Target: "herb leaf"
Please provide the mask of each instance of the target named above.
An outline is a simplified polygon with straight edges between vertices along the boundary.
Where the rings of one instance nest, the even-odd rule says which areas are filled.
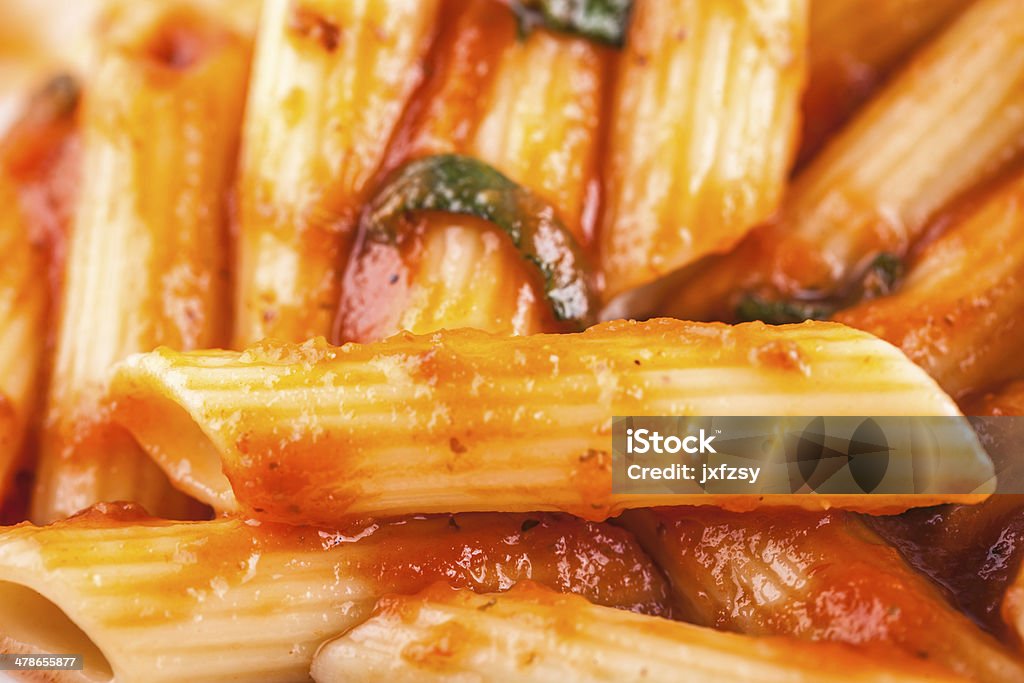
[[[620,47],[624,44],[632,7],[632,0],[515,0],[510,4],[519,21],[520,35],[528,35],[535,27],[542,26],[554,31],[581,36],[603,44]]]
[[[362,218],[362,233],[368,242],[395,243],[406,222],[401,219],[411,211],[437,211],[478,217],[502,229],[525,259],[536,267],[543,279],[545,296],[549,301],[557,320],[575,322],[581,329],[592,321],[596,307],[590,284],[590,274],[582,251],[573,236],[559,219],[551,206],[486,163],[464,156],[447,154],[426,157],[408,163],[387,181],[372,200]]]

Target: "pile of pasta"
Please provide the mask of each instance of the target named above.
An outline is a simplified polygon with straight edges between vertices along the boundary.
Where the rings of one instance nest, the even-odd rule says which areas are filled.
[[[1007,495],[619,495],[612,493],[611,418],[624,415],[1021,415],[1024,407],[1024,6],[1020,0],[97,0],[89,31],[47,44],[86,45],[87,56],[53,58],[0,139],[0,567],[0,653],[85,655],[83,671],[47,672],[47,681],[304,681],[1024,681],[1024,576],[1019,576],[1024,499]],[[5,17],[60,11],[61,3],[0,1]],[[937,490],[954,490],[958,476],[992,476],[988,459],[974,472],[942,472]],[[29,50],[11,42],[0,64],[29,62]]]

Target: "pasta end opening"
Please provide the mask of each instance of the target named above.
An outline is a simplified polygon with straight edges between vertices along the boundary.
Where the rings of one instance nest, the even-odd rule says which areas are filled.
[[[201,502],[223,512],[235,511],[237,505],[230,483],[224,473],[218,450],[187,410],[174,401],[155,392],[147,392],[143,395],[130,394],[116,398],[114,410],[115,420],[131,433],[142,448],[168,476],[174,486]]]
[[[0,652],[15,654],[39,655],[62,654],[79,654],[84,656],[84,671],[53,672],[54,676],[46,680],[106,683],[114,679],[113,669],[109,661],[94,641],[56,604],[31,588],[15,582],[0,581]]]

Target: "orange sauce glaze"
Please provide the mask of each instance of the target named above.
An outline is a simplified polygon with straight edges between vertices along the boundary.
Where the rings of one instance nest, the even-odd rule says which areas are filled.
[[[71,215],[78,186],[80,163],[80,138],[78,132],[78,101],[77,84],[62,75],[42,88],[28,103],[19,117],[0,140],[0,172],[12,178],[18,189],[21,209],[26,215],[33,245],[44,253],[48,272],[40,274],[40,285],[48,288],[51,318],[59,305]],[[14,472],[13,480],[7,491],[0,490],[0,525],[19,522],[26,517],[33,481],[31,455],[37,435],[30,429],[25,450],[26,456]],[[55,342],[56,327],[50,325],[45,342],[49,358]],[[44,375],[48,374],[50,361],[44,362]]]
[[[18,187],[23,211],[27,214],[34,243],[47,254],[49,264],[48,283],[54,310],[60,292],[70,218],[78,185],[80,163],[80,142],[77,130],[77,94],[68,90],[77,87],[69,78],[61,76],[43,89],[30,101],[20,117],[0,141],[0,168],[12,178]]]
[[[949,599],[980,625],[1000,637],[1010,636],[1000,614],[1003,597],[1009,584],[1015,579],[1024,555],[1024,495],[995,495],[979,506],[954,505],[909,511],[897,517],[869,519],[868,523],[900,550],[909,563],[941,586]]]
[[[1005,623],[999,614],[1006,590],[1017,574],[1024,558],[1024,495],[995,495],[980,506],[954,505],[908,512],[898,517],[872,520],[872,525],[901,551],[911,564],[942,586],[951,600],[982,626],[1000,636],[1009,637]],[[995,390],[974,395],[962,401],[962,410],[968,415],[991,416],[1024,416],[1024,381],[1015,381]],[[1015,442],[1007,455],[1014,457],[1018,455]],[[1019,458],[1015,458],[1016,472],[1020,471]]]
[[[21,467],[12,473],[14,481],[10,482],[0,480],[0,525],[12,524],[22,520],[26,510],[30,491],[31,473]],[[11,401],[0,391],[0,450],[5,446],[5,442],[18,424],[18,419]]]
[[[199,533],[196,542],[174,556],[181,570],[166,586],[167,593],[186,595],[189,588],[208,581],[212,573],[236,584],[267,553],[330,553],[341,546],[355,544],[366,551],[344,565],[340,560],[335,572],[368,581],[384,593],[412,594],[438,581],[480,592],[504,591],[522,580],[533,580],[556,591],[576,593],[596,603],[654,615],[671,616],[666,581],[629,532],[609,525],[589,523],[561,514],[483,514],[419,517],[387,522],[362,522],[340,530],[285,526],[249,521],[231,521],[182,525]],[[141,507],[131,504],[99,504],[84,512],[39,531],[52,534],[44,554],[51,569],[61,566],[59,535],[65,531],[79,538],[83,529],[114,529],[172,524],[148,516]],[[81,557],[68,556],[69,564],[81,563]]]
[[[440,28],[424,65],[424,80],[411,99],[389,145],[387,156],[370,187],[379,187],[391,173],[410,160],[440,153],[465,153],[484,113],[486,90],[503,52],[518,39],[514,15],[503,4],[490,0],[448,0],[442,4]],[[407,239],[397,245],[368,245],[364,253],[360,237],[347,266],[341,301],[332,332],[333,342],[376,341],[396,329],[395,322],[407,306],[410,284],[416,280],[419,262],[417,257],[424,233],[424,220],[410,216],[414,224]],[[569,330],[555,322],[542,295],[540,278],[532,268],[522,268],[530,290],[511,307],[516,315],[524,315],[541,300],[546,331]],[[599,182],[592,181],[581,227],[585,249],[590,248],[599,204]],[[510,245],[505,245],[508,260],[521,260]],[[463,224],[481,223],[470,218],[459,219]]]
[[[392,173],[410,160],[434,154],[458,152],[468,144],[480,115],[481,97],[504,49],[516,37],[512,15],[489,0],[448,0],[442,4],[438,31],[424,65],[424,79],[411,98],[391,140],[385,159],[369,187],[380,187]],[[379,244],[363,246],[362,235],[358,236],[346,272],[342,294],[332,333],[334,343],[379,340],[383,331],[391,332],[408,302],[409,288],[415,277],[418,246],[422,239],[423,223],[410,215],[413,226],[398,245]]]
[[[905,563],[898,552],[867,528],[856,515],[837,511],[820,513],[781,509],[734,513],[706,508],[676,508],[658,510],[657,537],[679,539],[673,558],[695,582],[674,588],[690,603],[687,616],[715,628],[755,634],[784,634],[812,640],[827,640],[874,647],[896,647],[918,658],[980,666],[974,659],[986,659],[999,650],[979,631],[972,634],[973,625],[943,600],[940,591]]]
[[[518,263],[524,261],[506,235],[485,221],[471,216],[460,216],[453,220],[444,213],[424,212],[408,217],[394,244],[375,243],[369,244],[358,243],[345,278],[340,308],[335,322],[334,339],[339,343],[348,342],[369,343],[381,340],[401,329],[402,314],[410,307],[414,284],[421,278],[424,242],[429,231],[455,224],[474,228],[483,234],[491,233],[505,262]],[[494,329],[512,328],[514,319],[532,316],[538,301],[542,302],[536,313],[545,331],[571,331],[570,325],[556,321],[550,306],[541,294],[544,285],[536,268],[524,267],[514,274],[522,276],[522,287],[516,287],[514,281],[508,289],[519,291],[519,296],[512,296],[495,307]]]
[[[497,65],[502,53],[516,38],[516,28],[513,15],[490,0],[448,0],[442,4],[441,29],[428,55],[425,67],[425,79],[411,100],[390,144],[388,154],[374,185],[378,185],[389,174],[409,160],[432,154],[461,151],[469,144],[481,115],[482,95]]]
[[[839,55],[833,62],[820,64],[818,69],[821,74],[829,74],[830,78],[812,79],[805,93],[802,104],[803,121],[802,140],[795,169],[799,171],[820,151],[832,134],[840,128],[875,89],[886,75],[876,68],[845,55]]]
[[[800,662],[810,669],[837,677],[843,673],[863,668],[870,659],[872,665],[890,674],[899,672],[926,680],[947,680],[949,672],[938,666],[929,666],[898,652],[885,652],[883,657],[871,657],[858,648],[835,643],[811,643],[784,637],[763,637],[749,643],[777,648],[777,657]],[[423,634],[402,648],[400,655],[406,663],[423,670],[425,676],[476,670],[480,649],[490,646],[495,633],[478,624],[468,625],[453,619],[424,629]],[[577,596],[555,593],[534,582],[523,581],[508,591],[508,599],[527,603],[531,625],[548,633],[567,648],[587,635],[581,633],[580,623],[589,623],[594,617],[594,608]],[[492,598],[487,600],[454,590],[443,584],[436,584],[414,596],[389,596],[377,602],[374,616],[401,621],[409,625],[416,624],[427,602],[496,612],[498,618],[518,617],[515,603],[504,603]],[[627,628],[641,639],[662,638],[669,641],[691,637],[680,626],[661,621],[641,623],[631,622]],[[519,655],[524,676],[534,660],[535,653],[525,649]],[[598,617],[607,623],[610,617]],[[600,663],[595,661],[594,668],[600,668]]]

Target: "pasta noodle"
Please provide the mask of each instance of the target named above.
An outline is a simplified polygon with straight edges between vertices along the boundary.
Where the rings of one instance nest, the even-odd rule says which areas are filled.
[[[1024,337],[1024,176],[1013,179],[967,217],[952,225],[910,265],[908,275],[893,295],[864,303],[836,315],[838,321],[870,332],[897,345],[955,398],[1024,375],[1024,357],[1020,352]]]
[[[988,179],[1019,152],[1024,136],[1024,119],[1016,114],[1024,102],[1024,54],[1017,47],[1024,30],[1024,8],[1015,0],[979,0],[903,68],[796,179],[776,220],[755,232],[734,253],[702,266],[666,304],[667,312],[679,318],[699,320],[771,317],[760,311],[747,312],[739,309],[745,295],[804,307],[777,317],[787,322],[821,315],[806,307],[806,300],[828,302],[847,293],[880,252],[902,257],[940,210],[959,196]]]
[[[395,144],[391,167],[413,158],[444,153],[466,154],[486,162],[551,203],[579,244],[588,244],[595,220],[599,121],[608,61],[600,49],[586,40],[538,30],[519,41],[512,14],[496,13],[491,0],[450,3],[431,63],[433,76],[414,100]],[[496,333],[527,334],[559,329],[537,291],[537,283],[523,271],[522,261],[504,237],[473,217],[430,214],[420,216],[406,244],[371,246],[353,258],[343,295],[338,337],[345,341],[374,342],[401,330],[423,333],[445,328],[470,327]]]
[[[864,646],[884,642],[904,650],[909,656],[937,663],[970,679],[981,681],[1010,681],[1024,676],[1024,668],[1011,654],[964,616],[948,605],[935,586],[909,568],[897,553],[855,517],[844,512],[814,513],[792,510],[757,511],[742,516],[709,508],[668,508],[625,513],[623,524],[634,532],[668,575],[683,614],[696,623],[737,632],[760,635],[782,634],[810,640],[832,640]],[[857,616],[837,619],[837,613]]]
[[[685,671],[686,680],[695,683],[754,680],[762,683],[852,681],[956,681],[932,666],[890,657],[884,667],[863,654],[831,644],[807,644],[779,638],[750,638],[685,624],[599,607],[572,596],[561,596],[535,586],[521,585],[506,594],[477,595],[438,584],[417,596],[388,598],[379,602],[373,618],[321,649],[312,667],[313,679],[320,683],[342,680],[357,681],[386,680],[399,683],[425,680],[491,682],[527,679],[536,683],[675,680]]]
[[[42,269],[41,254],[30,244],[27,224],[19,208],[15,189],[4,173],[0,172],[0,279],[0,358],[0,497],[6,487],[10,475],[20,455],[25,432],[35,401],[42,351],[38,339],[45,337],[46,288],[37,286],[34,280]]]
[[[31,242],[45,254],[36,275],[45,274],[50,290],[50,311],[57,308],[63,274],[65,243],[77,191],[80,161],[77,123],[82,85],[75,79],[65,73],[52,78],[30,96],[5,136],[0,139],[0,164],[17,196]],[[52,330],[47,329],[46,340],[52,338]]]
[[[664,581],[625,531],[563,517],[475,515],[368,525],[338,532],[296,527],[277,527],[232,519],[179,524],[150,518],[130,507],[104,506],[44,528],[24,524],[0,530],[0,649],[26,651],[39,644],[31,616],[41,610],[60,610],[44,635],[69,652],[90,652],[89,668],[115,676],[118,683],[176,681],[304,681],[317,645],[365,619],[377,599],[389,592],[415,592],[439,580],[485,592],[504,590],[520,579],[532,579],[559,590],[577,592],[596,602],[654,614],[666,614]]]
[[[637,0],[626,48],[620,59],[612,114],[601,247],[607,299],[650,281],[705,256],[729,250],[748,230],[771,216],[777,209],[796,143],[799,97],[805,84],[807,11],[806,0],[752,0],[748,2],[722,2]]]
[[[420,65],[435,29],[439,0],[266,0],[262,14],[245,123],[241,177],[235,329],[235,346],[244,346],[269,336],[295,342],[319,335],[329,335],[340,294],[341,275],[354,235],[356,217],[365,192],[384,156],[390,136],[421,76]]]
[[[410,240],[399,248],[394,245],[375,245],[368,248],[353,265],[343,295],[339,337],[347,341],[371,342],[383,339],[400,330],[424,333],[446,328],[467,327],[508,334],[531,334],[553,329],[556,325],[542,297],[504,235],[485,221],[468,216],[452,216],[441,212],[421,216]]]
[[[99,408],[103,383],[112,364],[130,354],[168,344],[184,349],[221,345],[227,340],[228,295],[226,206],[223,197],[230,180],[248,67],[248,46],[245,40],[207,15],[183,5],[140,5],[114,19],[103,41],[101,63],[83,110],[83,184],[76,210],[49,403],[32,513],[34,519],[47,522],[104,500],[134,500],[170,516],[188,514],[188,502],[169,487],[166,480],[124,432],[111,426]]]
[[[238,510],[276,521],[331,524],[351,517],[479,510],[511,511],[562,510],[591,519],[603,519],[624,508],[658,504],[663,496],[611,496],[610,421],[613,415],[810,415],[819,414],[958,415],[955,405],[919,370],[894,349],[872,337],[830,322],[771,329],[759,324],[734,327],[660,320],[647,323],[607,323],[577,335],[544,335],[507,339],[472,331],[453,331],[420,337],[404,334],[378,344],[331,347],[318,340],[299,346],[268,343],[243,352],[176,353],[165,349],[128,360],[114,375],[109,396],[117,421],[129,430],[183,490],[220,510]],[[979,501],[984,496],[780,496],[695,496],[686,501],[746,508],[760,504],[851,507],[880,513],[950,500]],[[947,478],[983,481],[992,476],[991,464],[979,448],[971,459],[943,471]]]
[[[0,677],[80,683],[423,681],[674,681],[760,683],[1024,681],[1024,353],[1024,0],[0,0]]]
[[[28,503],[32,467],[35,459],[35,437],[41,424],[41,395],[51,371],[53,331],[49,323],[59,304],[65,237],[77,182],[78,160],[78,141],[75,129],[81,87],[74,79],[64,74],[52,78],[30,95],[0,143],[0,191],[3,196],[5,257],[11,261],[0,276],[3,316],[10,328],[3,343],[5,381],[0,380],[0,396],[8,393],[0,422],[0,520],[22,520]]]
[[[804,160],[812,158],[828,137],[870,94],[873,89],[924,40],[962,11],[972,0],[887,0],[880,2],[864,2],[860,0],[812,0],[810,4],[809,53],[809,74],[807,91],[804,95],[804,124],[801,155]]]

